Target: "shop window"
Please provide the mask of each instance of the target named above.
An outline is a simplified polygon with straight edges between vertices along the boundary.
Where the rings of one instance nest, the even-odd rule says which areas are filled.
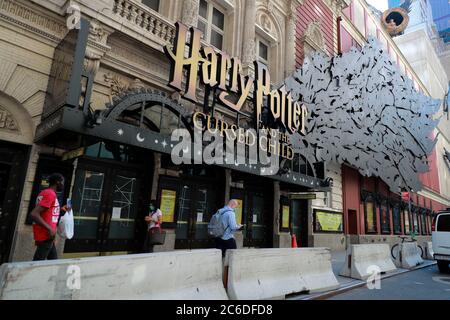
[[[143,4],[157,12],[159,11],[160,4],[160,0],[142,0],[142,4]]]
[[[389,208],[387,204],[387,201],[383,201],[380,206],[380,210],[381,228],[381,232],[384,234],[389,234],[391,233],[390,220],[390,212]]]
[[[221,51],[223,47],[225,24],[225,16],[223,12],[218,8],[211,3],[204,0],[200,0],[199,12],[198,23],[198,27],[203,33],[203,39]]]
[[[400,209],[399,205],[395,205],[392,209],[393,215],[393,220],[394,234],[398,234],[397,235],[402,233],[401,222]]]

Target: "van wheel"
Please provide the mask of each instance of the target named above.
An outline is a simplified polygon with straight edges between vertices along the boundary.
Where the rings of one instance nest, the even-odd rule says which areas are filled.
[[[438,260],[437,262],[438,268],[441,273],[448,273],[450,271],[449,266],[449,261],[442,260]]]

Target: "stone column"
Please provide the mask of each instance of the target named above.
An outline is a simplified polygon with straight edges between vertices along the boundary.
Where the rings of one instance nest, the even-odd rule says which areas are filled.
[[[245,17],[243,29],[243,37],[242,60],[242,64],[245,71],[253,70],[253,62],[256,58],[255,44],[256,28],[255,30],[256,20],[256,0],[245,0]]]
[[[198,23],[199,5],[200,0],[184,0],[183,3],[181,20],[183,24],[196,27]]]

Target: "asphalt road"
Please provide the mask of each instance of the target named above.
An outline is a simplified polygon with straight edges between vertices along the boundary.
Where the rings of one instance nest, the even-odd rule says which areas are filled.
[[[377,290],[369,290],[366,286],[349,291],[329,298],[329,300],[450,300],[450,274],[440,274],[436,264],[425,268],[388,278],[381,281],[381,289]]]

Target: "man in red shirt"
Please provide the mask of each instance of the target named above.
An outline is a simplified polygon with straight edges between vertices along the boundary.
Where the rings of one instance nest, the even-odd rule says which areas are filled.
[[[33,261],[44,260],[52,260],[57,259],[57,254],[55,244],[54,242],[60,214],[60,205],[57,198],[56,192],[61,192],[64,187],[64,177],[60,174],[54,173],[49,178],[49,188],[42,191],[39,194],[36,201],[36,207],[32,210],[31,215],[33,222],[33,230],[35,243],[37,247],[33,260]],[[67,211],[65,205],[62,210]]]

